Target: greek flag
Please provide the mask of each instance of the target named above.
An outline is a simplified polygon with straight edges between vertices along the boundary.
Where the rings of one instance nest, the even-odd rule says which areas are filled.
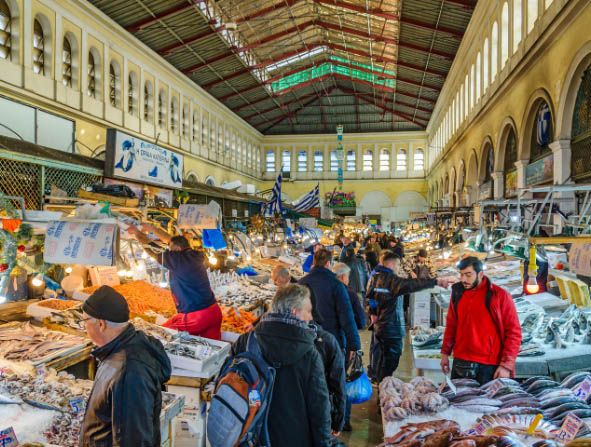
[[[536,137],[538,145],[544,146],[548,143],[551,121],[551,115],[550,110],[548,104],[544,102],[540,107],[538,112],[537,121],[537,128]]]
[[[312,190],[308,193],[293,207],[296,212],[304,212],[319,206],[319,184]]]
[[[262,214],[266,215],[270,214],[271,215],[282,212],[281,191],[282,177],[282,171],[280,171],[272,190],[272,195],[271,199],[267,202],[262,204]]]

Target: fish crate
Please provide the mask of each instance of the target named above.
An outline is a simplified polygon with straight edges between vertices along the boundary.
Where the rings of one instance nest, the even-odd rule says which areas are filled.
[[[212,370],[221,367],[223,362],[230,352],[230,344],[226,342],[203,338],[201,337],[185,336],[191,338],[198,340],[205,340],[209,345],[220,348],[214,352],[208,351],[208,347],[200,344],[193,346],[189,344],[183,343],[179,340],[185,349],[198,355],[200,353],[205,355],[203,359],[193,358],[169,352],[169,351],[176,342],[169,342],[164,345],[173,368],[191,371],[198,373]]]

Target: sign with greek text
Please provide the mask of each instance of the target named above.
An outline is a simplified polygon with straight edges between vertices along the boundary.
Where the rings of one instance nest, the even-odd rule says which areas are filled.
[[[105,165],[105,175],[161,186],[176,188],[182,187],[183,169],[183,155],[174,152],[115,129],[108,129]]]
[[[317,221],[316,219],[312,217],[313,218],[300,218],[299,221],[300,226],[301,226],[308,229],[315,228],[317,227]]]
[[[487,432],[492,426],[492,425],[488,420],[484,419],[478,423],[474,428],[475,432],[479,435],[480,435]]]
[[[43,365],[39,365],[35,367],[39,376],[44,377],[47,375],[47,371],[45,366]]]
[[[577,274],[585,276],[591,276],[591,243],[573,243],[570,249],[568,258],[569,262],[570,271]]]
[[[83,396],[78,396],[69,399],[69,404],[73,414],[77,414],[84,411],[86,407],[86,403],[85,400]]]
[[[495,380],[491,385],[486,393],[486,397],[491,398],[495,395],[497,391],[501,389],[504,385],[502,381],[498,380]]]
[[[105,266],[114,266],[117,255],[119,232],[119,227],[115,224],[84,222],[54,221],[48,223],[45,240],[44,257],[44,262],[55,264],[75,264]]]
[[[207,205],[186,204],[182,204],[179,206],[177,223],[181,229],[217,229],[217,213],[213,212],[212,208]]]
[[[580,384],[573,389],[574,396],[585,402],[591,393],[591,375],[588,375]]]
[[[17,439],[13,427],[8,428],[0,431],[0,447],[17,447],[20,445]]]
[[[583,425],[583,420],[578,417],[573,413],[569,413],[566,417],[561,427],[556,436],[559,440],[564,442],[568,442],[574,439],[581,426]]]

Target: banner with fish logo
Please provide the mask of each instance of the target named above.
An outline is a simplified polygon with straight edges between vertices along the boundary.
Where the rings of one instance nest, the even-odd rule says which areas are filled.
[[[115,265],[119,243],[119,226],[113,223],[97,223],[62,221],[48,222],[43,255],[44,262],[55,264],[75,264],[105,266]]]
[[[108,129],[105,168],[105,175],[125,179],[134,180],[139,182],[174,188],[182,188],[182,183],[184,163],[184,158],[181,154],[174,152],[115,129]]]

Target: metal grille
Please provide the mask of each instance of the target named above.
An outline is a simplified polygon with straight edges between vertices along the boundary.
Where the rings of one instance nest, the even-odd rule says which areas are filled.
[[[572,165],[571,170],[573,180],[580,180],[591,177],[591,66],[584,71],[580,87],[578,91],[573,115],[572,140],[571,144],[572,154]]]
[[[84,186],[90,185],[95,182],[100,182],[102,178],[101,176],[74,171],[47,167],[45,170],[45,182],[46,193],[51,187],[53,185],[64,191],[70,196],[76,197],[77,191]]]
[[[27,209],[40,209],[41,191],[41,166],[0,158],[0,190],[7,195],[20,196],[25,199],[25,205]],[[14,203],[15,207],[20,207],[19,203]]]

